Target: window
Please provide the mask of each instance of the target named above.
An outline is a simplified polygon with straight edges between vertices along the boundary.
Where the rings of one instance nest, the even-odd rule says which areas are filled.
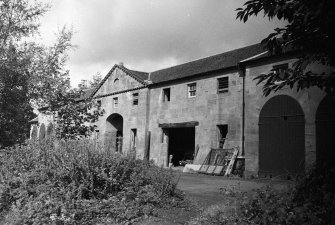
[[[113,100],[113,102],[114,108],[118,108],[118,97],[114,97]]]
[[[117,84],[119,80],[117,77],[115,80],[114,78],[114,84]]]
[[[285,72],[288,68],[288,63],[286,63],[284,64],[274,65],[272,70],[274,74],[275,74],[279,77],[277,78],[284,79],[286,74]]]
[[[167,88],[163,89],[163,102],[169,102],[170,100],[170,88]]]
[[[189,98],[194,97],[196,97],[196,83],[190,83],[192,84],[188,84],[188,96]]]
[[[139,93],[133,93],[133,105],[138,105],[139,97]]]
[[[131,129],[131,149],[134,150],[136,149],[137,132],[137,129]]]
[[[226,124],[224,125],[217,125],[218,131],[218,146],[219,148],[223,148],[225,141],[228,138],[226,138],[228,131],[228,125]]]
[[[102,105],[101,100],[98,100],[97,103],[97,109],[100,110],[101,108],[101,103]]]
[[[218,93],[224,93],[228,92],[229,88],[228,90],[229,86],[229,78],[228,76],[226,77],[218,78],[217,87]]]

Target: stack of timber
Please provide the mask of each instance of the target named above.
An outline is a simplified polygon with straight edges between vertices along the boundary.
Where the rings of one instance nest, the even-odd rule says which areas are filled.
[[[201,166],[198,172],[201,173],[216,175],[222,175],[229,176],[231,173],[233,169],[239,151],[239,147],[233,147],[235,148],[227,149],[211,149],[204,162]]]

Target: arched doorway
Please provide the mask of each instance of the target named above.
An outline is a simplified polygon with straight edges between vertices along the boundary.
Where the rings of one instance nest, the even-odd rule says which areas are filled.
[[[316,114],[316,121],[315,119],[316,127],[316,160],[318,164],[325,160],[335,160],[335,99],[330,96],[326,96],[321,102],[318,107]]]
[[[40,126],[39,133],[39,140],[41,140],[45,139],[46,129],[44,124],[43,122]]]
[[[259,172],[260,176],[270,176],[296,174],[302,173],[305,168],[305,127],[304,114],[298,102],[291,97],[284,95],[279,95],[270,99],[263,107],[260,113],[259,126]]]
[[[123,134],[123,118],[120,114],[114,113],[109,116],[106,121],[105,141],[105,147],[113,152],[122,152]]]
[[[36,125],[33,125],[32,128],[31,135],[31,139],[35,140],[36,139],[37,139],[38,130]]]

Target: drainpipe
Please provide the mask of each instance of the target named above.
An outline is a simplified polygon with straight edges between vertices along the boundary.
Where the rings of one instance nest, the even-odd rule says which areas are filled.
[[[242,75],[242,141],[242,149],[241,156],[244,156],[245,154],[245,83],[246,69],[244,65],[241,65],[239,62],[238,66],[240,74],[241,77]]]
[[[144,158],[145,160],[149,160],[150,156],[150,140],[151,134],[149,130],[150,105],[150,99],[151,91],[149,86],[152,84],[151,77],[151,73],[149,73],[148,76],[148,80],[145,80],[145,82],[147,86],[146,106],[146,113],[145,130],[145,147]]]

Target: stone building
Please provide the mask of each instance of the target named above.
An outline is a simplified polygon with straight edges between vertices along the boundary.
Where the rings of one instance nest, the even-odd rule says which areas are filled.
[[[268,73],[272,70],[279,72],[286,67],[291,67],[295,59],[294,54],[271,55],[257,44],[149,73],[131,70],[120,64],[114,66],[91,95],[106,112],[97,122],[97,130],[93,136],[103,142],[109,151],[126,153],[132,151],[136,152],[136,157],[152,159],[159,165],[168,166],[169,155],[173,155],[173,164],[178,165],[180,161],[192,160],[194,164],[202,164],[211,149],[239,147],[239,160],[245,161],[245,175],[268,176],[302,172],[316,160],[320,154],[327,154],[326,150],[334,149],[335,131],[335,100],[325,95],[320,89],[314,87],[298,92],[294,89],[285,88],[264,98],[261,85],[256,85],[255,77],[263,73]],[[41,113],[32,128],[32,132],[43,138],[42,125],[52,124],[52,120]]]

